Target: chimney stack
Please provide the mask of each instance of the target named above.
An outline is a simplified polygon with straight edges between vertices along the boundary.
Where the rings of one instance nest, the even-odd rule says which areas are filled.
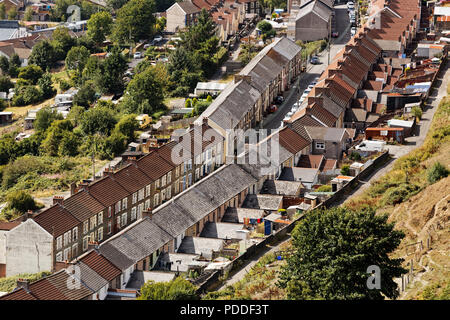
[[[142,215],[143,218],[147,217],[149,217],[147,218],[151,220],[153,215],[153,212],[151,208],[147,208],[149,209],[143,210]]]
[[[88,251],[93,249],[97,250],[98,248],[98,242],[92,241],[91,240],[88,244]]]
[[[24,214],[23,214],[22,218],[22,222],[25,222],[28,218],[32,218],[34,214],[35,213],[31,210],[29,210]]]
[[[103,172],[103,177],[110,176],[114,174],[114,170],[110,168],[105,168]],[[128,161],[130,162],[129,159]],[[129,158],[131,158],[130,156]]]
[[[75,182],[72,182],[70,186],[70,195],[73,196],[71,195],[75,194],[76,190],[77,190],[77,186]]]
[[[127,159],[128,164],[129,163],[136,164],[136,157],[132,157],[130,155]],[[113,170],[109,170],[111,171],[108,171],[108,175],[112,175],[113,172],[110,172]]]
[[[17,288],[22,288],[26,290],[28,293],[29,291],[29,282],[31,282],[27,279],[19,278],[16,283],[17,284]]]
[[[63,205],[63,203],[64,197],[62,196],[54,196],[53,199],[53,205],[57,204],[57,203],[61,205]]]

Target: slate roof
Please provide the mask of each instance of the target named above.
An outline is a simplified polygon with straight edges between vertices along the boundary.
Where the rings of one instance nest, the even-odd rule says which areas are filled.
[[[76,265],[80,268],[79,280],[88,288],[94,292],[97,292],[108,284],[108,281],[102,277],[92,269],[82,262],[80,262]]]
[[[197,13],[201,11],[198,7],[191,2],[189,1],[183,1],[177,3],[180,7],[186,14],[190,14]]]
[[[280,180],[295,181],[302,181],[308,183],[312,183],[319,172],[319,169],[310,168],[290,167],[285,167],[282,172],[279,178]]]
[[[99,248],[100,253],[102,254],[123,270],[143,259],[147,257],[173,239],[170,235],[155,224],[150,218],[147,217],[133,224],[114,236],[106,242],[102,243]],[[122,260],[117,258],[115,252],[108,249],[112,247],[129,259],[129,263],[122,263]]]
[[[271,180],[268,179],[264,182],[261,193],[266,194],[283,195],[288,196],[297,196],[302,188],[304,188],[301,182],[293,181]]]
[[[244,170],[238,164],[232,164],[223,166],[161,206],[155,209],[152,219],[157,225],[168,232],[171,236],[175,237],[185,232],[185,230],[201,220],[221,205],[256,182],[256,178]]]
[[[247,194],[247,195],[242,205],[243,208],[249,208],[267,210],[271,210],[275,211],[282,207],[282,202],[283,196],[279,195],[263,194]]]
[[[320,127],[316,127],[306,126],[305,129],[312,140],[313,139],[318,139],[327,141],[331,141],[340,142],[344,140],[346,136],[346,132],[345,128],[336,128]]]
[[[245,218],[259,219],[264,217],[265,211],[261,209],[243,208],[228,207],[222,219],[222,222],[237,223],[243,223]]]
[[[201,237],[191,237],[189,236],[184,238],[182,242],[177,251],[179,253],[198,254],[200,255],[205,252],[214,251],[220,251],[224,245],[224,241],[221,239]]]
[[[226,239],[239,239],[235,231],[244,230],[243,225],[236,223],[221,223],[207,222],[204,227],[201,233],[201,237],[215,238]]]

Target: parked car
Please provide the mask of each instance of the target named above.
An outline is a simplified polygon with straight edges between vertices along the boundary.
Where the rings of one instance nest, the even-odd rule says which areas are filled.
[[[142,53],[141,52],[138,52],[134,53],[134,54],[133,58],[136,59],[141,59],[142,57]]]
[[[277,96],[275,99],[275,103],[277,104],[281,104],[284,100],[284,97],[282,96]]]
[[[156,44],[157,43],[163,40],[164,39],[160,36],[156,36],[153,40]]]
[[[335,31],[331,33],[331,35],[334,39],[335,38],[339,37],[339,32]]]
[[[347,3],[347,7],[350,11],[350,9],[354,9],[354,3],[350,1],[348,2]]]
[[[356,27],[352,27],[351,30],[351,36],[354,36],[356,33]]]
[[[320,64],[319,58],[317,56],[313,56],[310,61],[312,64]]]
[[[276,105],[272,104],[274,105],[271,105],[269,109],[269,113],[273,113],[277,111],[277,109],[278,109]]]

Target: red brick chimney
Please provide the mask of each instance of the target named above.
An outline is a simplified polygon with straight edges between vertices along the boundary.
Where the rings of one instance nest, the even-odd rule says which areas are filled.
[[[62,205],[63,205],[64,197],[62,196],[54,196],[53,199],[53,205],[54,205],[58,203]]]

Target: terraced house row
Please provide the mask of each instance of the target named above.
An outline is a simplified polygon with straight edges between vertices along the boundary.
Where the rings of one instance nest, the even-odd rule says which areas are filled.
[[[101,179],[94,181],[83,181],[72,190],[72,195],[65,199],[55,196],[53,206],[38,214],[28,213],[14,221],[6,224],[0,224],[0,265],[3,271],[3,276],[47,270],[55,270],[60,262],[71,260],[87,250],[89,242],[94,241],[100,242],[110,237],[135,221],[141,219],[143,210],[152,210],[181,192],[223,164],[223,140],[218,133],[212,134],[209,141],[202,141],[203,133],[210,128],[205,124],[190,129],[177,141],[173,141],[153,151],[139,159],[130,158],[125,166],[116,171],[106,169]],[[188,142],[191,147],[180,155],[180,160],[172,160],[172,150]],[[200,140],[195,139],[195,135],[200,136]]]
[[[2,296],[0,300],[18,299],[31,300],[103,300],[112,291],[125,289],[132,273],[137,270],[151,270],[163,254],[177,252],[185,238],[194,239],[199,236],[208,224],[220,222],[228,209],[237,208],[243,204],[247,196],[259,193],[265,182],[276,177],[284,166],[289,166],[309,150],[310,143],[304,140],[287,127],[273,134],[268,139],[275,139],[281,143],[281,150],[278,164],[268,165],[265,173],[261,172],[262,165],[230,164],[224,165],[203,179],[199,181],[154,210],[143,210],[142,217],[101,243],[90,243],[86,252],[71,261],[60,264],[61,269],[44,279],[31,283],[19,281],[18,286],[12,293]],[[32,232],[32,228],[27,229]]]

